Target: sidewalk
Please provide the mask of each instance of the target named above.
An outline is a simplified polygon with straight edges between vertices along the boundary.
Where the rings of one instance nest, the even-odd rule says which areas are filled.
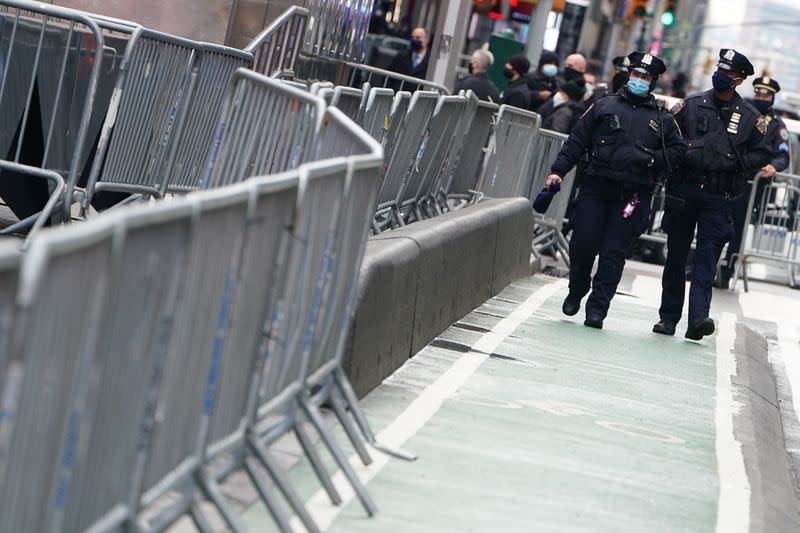
[[[602,332],[582,326],[582,314],[565,318],[559,309],[567,288],[564,281],[540,275],[514,284],[449,329],[369,395],[362,403],[382,442],[414,451],[420,458],[412,464],[373,453],[374,465],[358,469],[381,511],[369,520],[345,484],[339,484],[346,505],[334,508],[325,497],[304,460],[289,473],[322,529],[343,532],[374,531],[430,532],[547,531],[745,531],[762,523],[764,502],[750,494],[777,486],[787,492],[788,468],[750,489],[751,465],[761,465],[760,453],[778,457],[774,444],[739,442],[753,437],[748,418],[738,415],[747,396],[731,383],[731,373],[749,371],[730,354],[750,330],[737,325],[735,315],[726,313],[718,323],[718,334],[699,343],[684,340],[681,335],[671,338],[651,334],[658,299],[619,294]],[[248,527],[258,531],[274,530],[271,519],[259,504],[243,514]],[[793,530],[797,525],[796,500],[774,500],[785,508],[776,529]],[[746,384],[759,380],[742,374],[733,379]]]

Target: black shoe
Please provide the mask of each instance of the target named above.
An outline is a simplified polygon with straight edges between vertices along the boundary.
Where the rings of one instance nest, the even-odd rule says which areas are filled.
[[[562,305],[562,311],[565,315],[569,316],[573,316],[579,312],[580,308],[580,299],[574,298],[568,295],[565,299]]]
[[[662,320],[655,324],[652,330],[655,333],[672,336],[675,334],[676,326],[673,322]]]
[[[585,326],[597,329],[603,329],[603,319],[598,315],[587,315],[587,316],[584,322]]]
[[[715,326],[713,320],[707,317],[696,320],[688,327],[686,332],[685,337],[692,340],[700,340],[705,336],[713,334],[715,330]]]

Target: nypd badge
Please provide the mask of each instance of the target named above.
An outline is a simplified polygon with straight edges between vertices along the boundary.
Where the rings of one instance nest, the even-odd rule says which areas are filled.
[[[729,61],[730,61],[734,60],[735,56],[735,50],[731,49],[730,49],[725,53],[724,58]]]
[[[763,135],[766,133],[767,129],[767,123],[764,117],[760,115],[757,120],[756,123],[756,129]]]
[[[644,55],[642,59],[642,63],[647,65],[651,65],[652,63],[653,58],[651,54],[648,53]]]

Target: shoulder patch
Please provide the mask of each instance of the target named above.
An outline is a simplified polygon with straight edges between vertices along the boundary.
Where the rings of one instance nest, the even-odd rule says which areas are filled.
[[[684,108],[686,104],[684,99],[682,99],[677,102],[673,106],[670,111],[673,115],[677,115]]]
[[[767,124],[766,120],[763,115],[759,115],[757,120],[756,123],[756,128],[762,135],[766,134],[767,128]]]
[[[588,113],[594,109],[595,105],[593,102],[581,116],[580,118],[584,118]]]
[[[789,137],[789,134],[787,129],[785,128],[781,128],[779,131],[780,136],[783,141],[788,141]]]

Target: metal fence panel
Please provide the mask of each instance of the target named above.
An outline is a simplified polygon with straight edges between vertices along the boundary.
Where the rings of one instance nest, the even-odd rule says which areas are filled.
[[[2,407],[4,415],[0,420],[0,531],[56,531],[68,492],[74,454],[80,436],[87,428],[85,391],[91,377],[90,364],[95,344],[113,241],[112,226],[105,221],[54,230],[37,235],[24,259],[18,298],[19,321],[15,324]]]
[[[497,104],[479,101],[474,117],[467,130],[461,155],[450,185],[445,188],[448,194],[456,197],[468,199],[476,188],[496,114],[499,109]]]
[[[753,180],[753,184],[749,192],[747,216],[732,285],[734,289],[739,276],[744,280],[745,291],[749,291],[747,265],[754,262],[776,263],[785,266],[788,286],[795,287],[800,283],[797,276],[800,272],[800,176],[786,173],[779,173],[770,178],[763,178],[760,174]]]
[[[252,54],[255,58],[254,70],[264,75],[271,76],[291,75],[298,55],[304,44],[309,15],[308,9],[297,6],[293,6],[276,19],[247,45],[244,50]]]
[[[393,106],[395,95],[391,89],[379,88],[371,88],[368,94],[361,123],[361,125],[371,136],[379,142],[383,143],[389,129],[390,118]]]
[[[239,256],[250,192],[245,185],[186,198],[194,203],[194,214],[185,271],[181,275],[180,304],[175,317],[160,388],[153,442],[144,480],[148,490],[141,500],[145,506],[177,483],[185,483],[187,475],[193,471],[201,453],[200,446],[213,405],[221,354],[215,342],[218,330],[223,329],[229,317],[233,275],[237,268],[235,261]]]
[[[324,111],[324,101],[306,92],[244,69],[238,69],[235,74],[217,126],[214,142],[207,162],[204,187],[217,187],[242,181],[251,176],[271,174],[296,168],[303,162],[313,160],[316,156],[314,143],[320,127]]]
[[[19,278],[20,256],[17,244],[7,242],[0,245],[0,399],[4,394],[4,386],[7,374],[7,365],[10,348],[11,335],[16,313],[16,298]],[[0,459],[0,465],[4,460]]]
[[[333,96],[330,105],[338,108],[349,118],[355,122],[358,123],[363,97],[363,91],[360,89],[349,87],[337,86],[334,90]]]
[[[111,264],[109,289],[94,359],[94,373],[97,377],[90,388],[87,403],[91,429],[75,456],[74,474],[65,506],[64,531],[83,531],[115,511],[119,520],[134,519],[137,511],[137,496],[152,426],[157,391],[176,305],[176,296],[181,274],[186,270],[185,257],[192,211],[189,202],[178,201],[153,207],[145,206],[118,212],[113,219],[116,230],[116,245]]]

